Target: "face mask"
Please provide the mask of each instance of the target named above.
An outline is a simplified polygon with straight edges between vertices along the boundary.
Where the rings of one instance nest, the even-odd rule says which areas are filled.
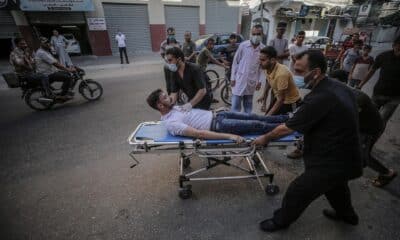
[[[178,69],[177,64],[169,64],[167,63],[166,65],[169,70],[173,72],[176,72]]]
[[[175,38],[175,35],[168,35],[168,38],[171,40]]]
[[[303,76],[295,75],[294,75],[294,79],[295,85],[299,88],[305,88],[306,85],[304,81],[304,77]]]
[[[250,39],[251,43],[254,45],[259,45],[261,41],[261,36],[257,35],[252,35]]]

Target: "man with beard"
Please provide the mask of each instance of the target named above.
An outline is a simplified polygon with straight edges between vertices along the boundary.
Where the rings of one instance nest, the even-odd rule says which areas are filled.
[[[358,130],[358,111],[355,96],[350,88],[339,82],[325,77],[327,67],[326,60],[322,52],[318,51],[306,51],[299,54],[296,60],[295,67],[296,72],[301,73],[307,86],[311,91],[304,99],[302,104],[287,122],[278,126],[270,132],[257,138],[252,144],[257,145],[266,145],[272,140],[296,131],[304,134],[304,161],[305,169],[303,173],[290,183],[283,199],[281,208],[275,211],[273,217],[260,222],[260,228],[264,231],[270,232],[289,227],[315,199],[324,195],[334,210],[324,210],[323,214],[330,219],[354,225],[358,225],[358,217],[352,206],[348,182],[362,175],[362,164]]]
[[[167,62],[166,65],[167,71],[171,78],[171,87],[170,89],[171,91],[170,95],[172,100],[172,103],[176,103],[178,96],[179,91],[183,91],[189,98],[189,102],[188,102],[181,107],[186,111],[190,111],[192,107],[207,110],[210,108],[211,102],[211,95],[207,92],[205,83],[204,74],[198,65],[189,62],[185,62],[184,54],[181,49],[177,47],[172,47],[174,48],[167,49],[165,56]]]

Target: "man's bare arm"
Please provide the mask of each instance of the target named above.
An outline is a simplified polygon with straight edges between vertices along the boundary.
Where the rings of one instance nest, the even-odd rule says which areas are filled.
[[[207,91],[206,92],[206,88],[201,88],[203,89],[199,89],[196,94],[190,101],[191,105],[194,106],[200,102],[204,97],[205,96]]]
[[[177,92],[171,92],[169,96],[170,96],[171,100],[171,103],[174,104],[177,102],[178,94]]]
[[[190,127],[187,127],[184,131],[184,136],[192,137],[198,139],[226,139],[235,141],[238,143],[240,143],[244,141],[244,140],[241,136],[233,134],[215,132],[207,130],[198,130],[194,128]]]
[[[285,96],[286,94],[286,90],[282,90],[278,92],[277,98],[274,104],[270,110],[266,115],[272,115],[278,111],[284,103]]]
[[[259,146],[264,146],[268,144],[271,140],[277,139],[290,134],[294,132],[295,131],[291,129],[286,126],[286,124],[283,124],[279,125],[274,129],[270,132],[258,137],[258,138],[251,144]]]

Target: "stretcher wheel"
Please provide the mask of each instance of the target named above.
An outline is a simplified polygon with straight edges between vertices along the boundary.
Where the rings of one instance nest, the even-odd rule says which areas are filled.
[[[187,199],[191,198],[192,194],[191,187],[189,184],[188,186],[186,186],[179,190],[179,197],[182,199]]]
[[[279,187],[277,185],[269,184],[265,187],[265,191],[267,195],[272,195],[270,196],[277,194],[279,191]]]
[[[185,168],[189,167],[191,162],[189,157],[184,157],[183,160],[183,168]]]

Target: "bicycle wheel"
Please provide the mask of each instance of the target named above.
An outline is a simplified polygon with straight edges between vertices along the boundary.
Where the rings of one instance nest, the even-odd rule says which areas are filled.
[[[205,73],[208,76],[210,84],[211,84],[211,90],[214,91],[219,87],[219,83],[220,79],[219,75],[215,70],[209,69],[210,70],[206,70]]]
[[[232,93],[231,86],[229,84],[225,84],[221,90],[220,95],[221,93],[221,98],[224,103],[230,106],[231,105],[231,101]]]

